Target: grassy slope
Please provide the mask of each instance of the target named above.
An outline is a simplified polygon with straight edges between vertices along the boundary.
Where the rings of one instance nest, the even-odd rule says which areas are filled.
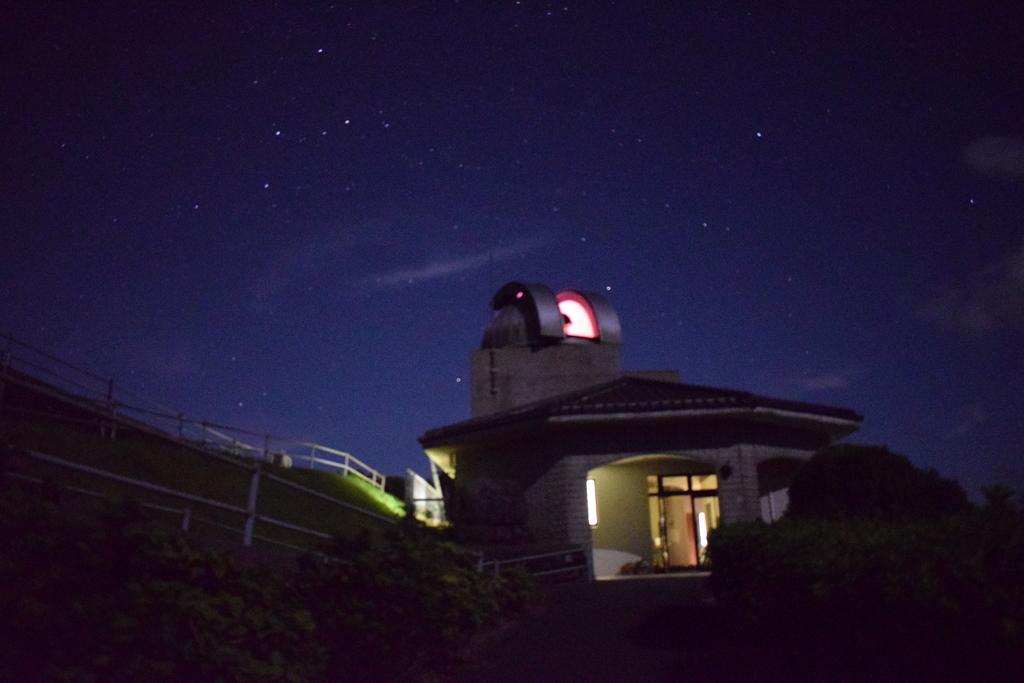
[[[246,506],[251,470],[184,447],[142,440],[122,439],[114,441],[55,422],[23,419],[0,415],[0,440],[16,436],[19,446],[196,495],[242,507]],[[262,477],[257,507],[258,513],[326,533],[347,536],[357,533],[362,529],[386,526],[385,522]],[[19,458],[11,468],[23,473],[104,493],[114,497],[127,497],[177,508],[192,506],[197,515],[240,529],[243,521],[241,514],[186,502],[181,499],[143,490],[84,473],[30,459]],[[327,472],[280,468],[265,465],[265,471],[389,519],[396,519],[404,515],[400,501],[376,489],[360,479]],[[256,528],[258,534],[294,543],[311,540],[309,536],[261,523]]]

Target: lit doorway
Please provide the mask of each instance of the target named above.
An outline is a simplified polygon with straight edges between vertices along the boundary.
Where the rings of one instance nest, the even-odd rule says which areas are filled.
[[[698,475],[651,475],[647,477],[648,502],[653,556],[656,567],[666,570],[698,567],[706,561],[709,531],[719,526],[720,508],[717,490],[717,476],[713,474]]]

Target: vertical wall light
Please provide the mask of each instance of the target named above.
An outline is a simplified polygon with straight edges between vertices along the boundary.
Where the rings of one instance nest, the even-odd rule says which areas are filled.
[[[596,481],[593,479],[586,479],[586,491],[588,520],[590,527],[596,527],[598,523]]]

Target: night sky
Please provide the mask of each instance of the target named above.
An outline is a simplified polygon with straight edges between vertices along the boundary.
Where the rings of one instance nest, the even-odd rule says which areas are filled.
[[[415,438],[426,429],[469,417],[468,357],[489,318],[488,300],[503,282],[515,279],[605,292],[622,317],[627,368],[679,368],[685,381],[852,408],[866,416],[856,441],[882,443],[977,489],[996,480],[1024,489],[1024,23],[1016,3],[857,7],[847,3],[670,3],[524,2],[361,3],[300,7],[306,3],[216,3],[181,10],[172,3],[30,3],[3,9],[0,186],[0,328],[189,413],[244,427],[309,438],[352,452],[388,473],[427,466]]]

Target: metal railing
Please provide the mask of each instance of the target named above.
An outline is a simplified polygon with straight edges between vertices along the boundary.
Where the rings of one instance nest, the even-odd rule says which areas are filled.
[[[180,510],[148,502],[139,502],[144,507],[182,513],[182,530],[187,531],[192,520],[204,521],[241,534],[243,546],[251,546],[253,539],[279,543],[254,534],[254,528],[257,521],[288,530],[309,535],[319,539],[330,539],[332,535],[258,513],[257,507],[261,476],[301,491],[305,494],[315,496],[374,519],[392,524],[396,521],[271,474],[265,473],[259,462],[252,466],[247,505],[243,507],[164,486],[36,451],[27,450],[20,453],[41,462],[73,470],[150,492],[237,514],[244,518],[244,526],[240,529],[212,520],[203,520],[192,515],[192,507],[187,507]],[[88,495],[105,498],[110,498],[105,494],[74,486],[63,485],[64,488]],[[41,479],[13,471],[2,473],[13,478],[42,483]]]
[[[226,454],[263,461],[287,460],[313,468],[317,467],[356,477],[381,490],[385,487],[385,475],[350,453],[306,440],[259,432],[192,417],[183,412],[156,403],[111,378],[101,376],[15,338],[9,334],[2,337],[5,348],[0,353],[0,409],[3,408],[6,383],[19,384],[71,403],[96,415],[101,434],[115,438],[119,427],[154,432],[166,439],[216,455]]]
[[[197,523],[240,534],[243,530],[221,522],[199,515],[195,515],[192,507],[176,508],[149,502],[137,502],[139,506],[145,509],[154,510],[171,514],[180,517],[180,529],[184,534],[193,530],[193,525]],[[252,539],[265,543],[282,547],[298,552],[309,552],[320,555],[324,554],[311,549],[253,533]],[[109,496],[103,493],[77,486],[62,484],[57,488],[78,494],[105,500],[111,500]],[[47,483],[45,479],[8,471],[2,473],[5,477],[33,484],[41,485]],[[303,530],[315,536],[320,533],[313,530]]]
[[[497,576],[507,569],[516,568],[521,569],[532,576],[537,577],[565,574],[572,572],[583,578],[589,579],[592,575],[590,564],[590,556],[585,547],[578,546],[551,552],[540,553],[500,559],[486,560],[481,556],[478,562],[477,567],[479,571],[492,573]]]
[[[293,459],[308,462],[311,469],[315,469],[317,464],[330,469],[334,469],[345,475],[353,475],[361,478],[373,484],[379,488],[384,489],[385,476],[361,460],[349,453],[318,444],[312,443],[303,443],[300,445],[310,449],[309,455],[289,454]],[[324,458],[318,457],[318,453],[334,455],[337,459]]]

